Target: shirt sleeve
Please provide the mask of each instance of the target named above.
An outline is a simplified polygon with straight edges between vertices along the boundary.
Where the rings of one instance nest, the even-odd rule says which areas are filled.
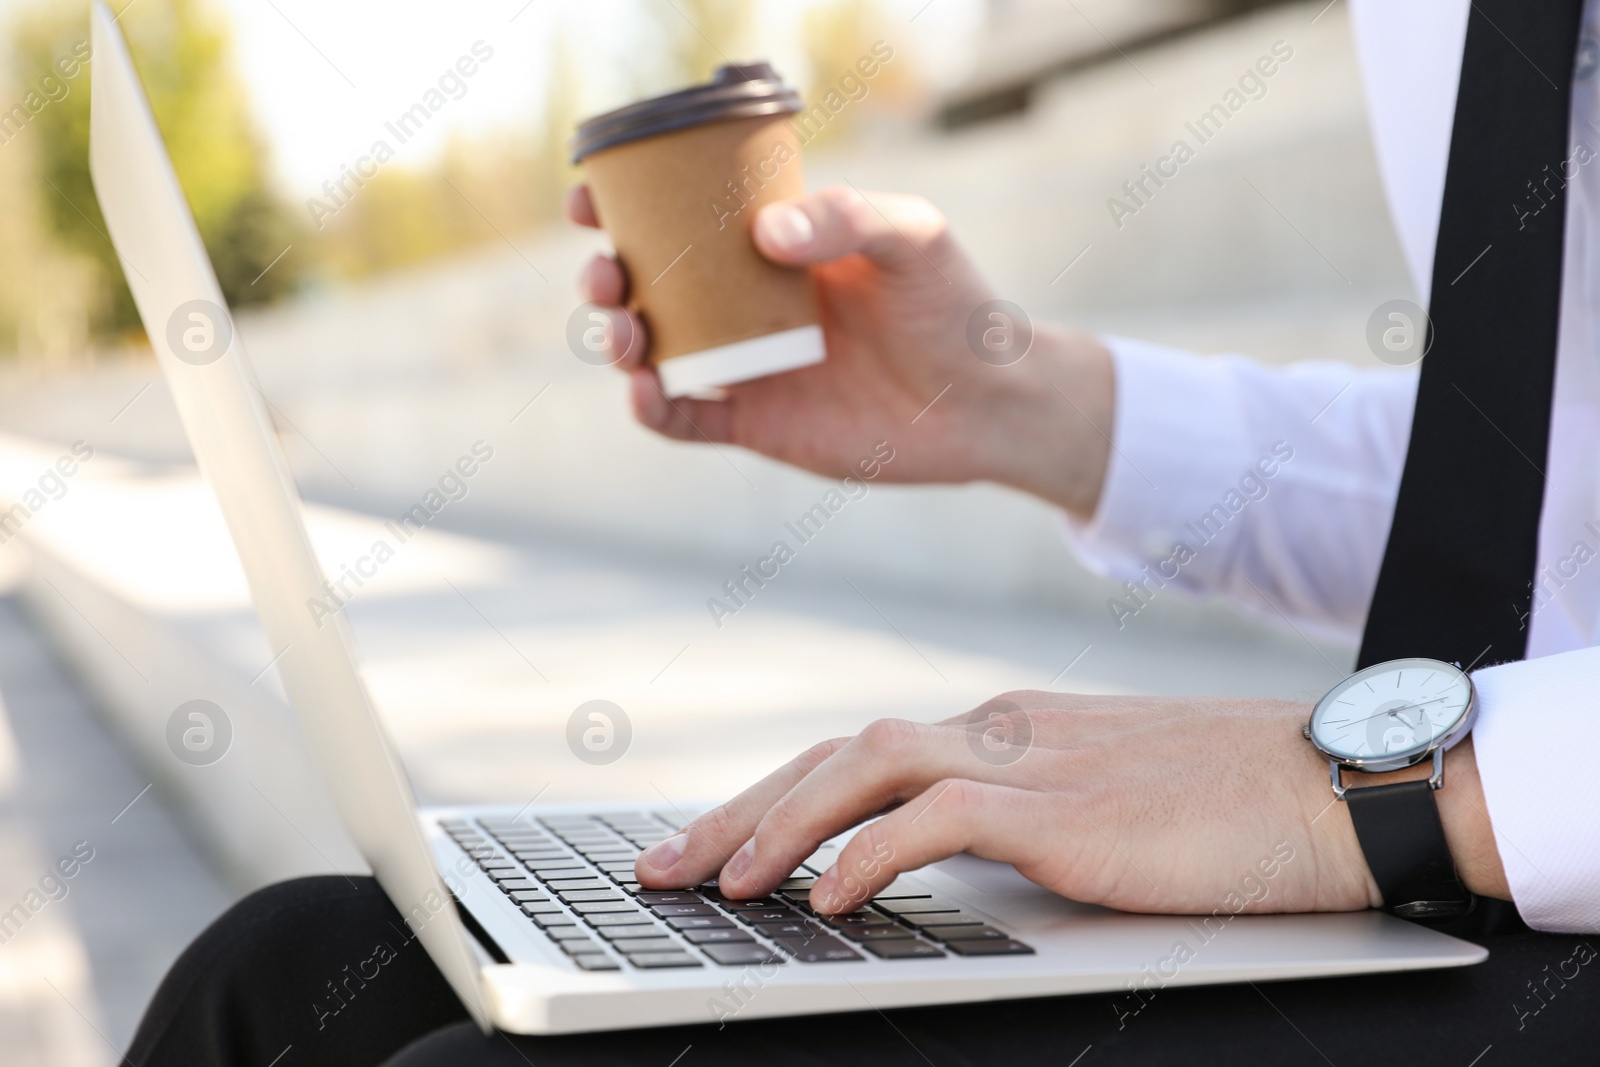
[[[1116,390],[1112,454],[1097,512],[1087,524],[1067,519],[1069,541],[1081,561],[1093,571],[1123,582],[1125,597],[1112,614],[1133,613],[1163,588],[1223,596],[1252,614],[1307,622],[1327,635],[1354,638],[1364,622],[1386,544],[1410,431],[1417,379],[1414,371],[1388,368],[1364,370],[1328,361],[1273,367],[1239,356],[1204,357],[1144,342],[1104,337],[1114,359]]]
[[[1595,790],[1592,754],[1600,750],[1600,714],[1595,695],[1600,689],[1600,646],[1482,669],[1473,674],[1480,709],[1472,737],[1485,801],[1512,896],[1521,916],[1532,928],[1557,933],[1600,933],[1600,791]]]

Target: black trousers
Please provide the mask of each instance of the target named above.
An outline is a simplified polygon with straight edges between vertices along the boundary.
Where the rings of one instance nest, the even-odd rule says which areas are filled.
[[[974,1065],[1097,1067],[1110,1064],[1389,1064],[1485,1067],[1600,1063],[1600,938],[1515,932],[1483,936],[1492,958],[1478,967],[1393,975],[1161,990],[1143,1000],[1105,994],[879,1012],[868,1008],[853,1014],[540,1038],[481,1035],[372,879],[330,876],[289,881],[257,892],[225,913],[186,950],[160,985],[127,1055],[133,1067],[302,1067],[325,1064],[340,1067],[527,1067],[708,1067],[712,1065],[939,1067]]]

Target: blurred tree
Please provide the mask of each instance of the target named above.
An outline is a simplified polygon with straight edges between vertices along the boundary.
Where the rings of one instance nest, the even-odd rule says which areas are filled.
[[[547,80],[540,150],[542,184],[536,195],[550,215],[558,215],[565,191],[579,180],[579,171],[570,163],[571,137],[578,124],[584,117],[582,71],[579,48],[564,20],[553,36],[550,74]]]
[[[269,301],[293,288],[297,264],[292,254],[262,273],[296,237],[288,210],[269,190],[266,152],[254,133],[245,92],[233,72],[227,24],[204,0],[146,0],[126,7],[119,22],[226,298],[235,306]],[[99,333],[117,333],[137,326],[137,315],[105,230],[88,171],[89,96],[87,71],[73,81],[67,94],[37,113],[26,134],[36,139],[39,202],[46,207],[51,226],[60,239],[91,257],[99,267],[99,297],[93,323]],[[75,44],[89,39],[86,4],[64,8],[41,6],[18,22],[13,45],[18,71],[51,71],[59,57],[71,55]]]
[[[415,169],[391,164],[366,181],[359,194],[331,218],[314,239],[315,259],[334,277],[352,278],[410,264],[479,242],[499,242],[555,216],[560,201],[551,193],[553,168],[531,136],[503,134],[472,139],[452,138],[439,161]]]
[[[0,251],[0,356],[23,352],[46,361],[61,363],[81,354],[86,346],[88,276],[94,268],[85,257],[64,249],[46,232],[36,188],[33,140],[17,133],[0,148],[0,219],[4,219]],[[25,99],[25,91],[7,84],[3,89],[6,101]]]
[[[563,195],[576,180],[576,170],[569,164],[569,138],[582,113],[582,66],[573,39],[563,24],[554,32],[542,121],[536,132],[508,132],[450,140],[441,159],[417,168],[391,164],[364,184],[360,196],[352,198],[315,237],[316,259],[330,274],[348,279],[416,262],[475,243],[514,240],[519,233],[559,217]]]
[[[818,102],[832,90],[849,98],[848,85],[841,86],[841,80],[854,75],[864,86],[867,97],[878,107],[882,102],[911,95],[916,90],[912,62],[901,53],[908,45],[905,35],[884,30],[889,23],[876,0],[822,0],[805,11],[802,36],[810,67],[810,76],[802,94],[808,104]],[[858,122],[865,108],[853,106],[842,111],[818,133],[816,141],[831,141]],[[892,51],[895,58],[877,65],[877,71],[871,79],[860,78],[857,62],[872,54],[874,44],[881,39]]]

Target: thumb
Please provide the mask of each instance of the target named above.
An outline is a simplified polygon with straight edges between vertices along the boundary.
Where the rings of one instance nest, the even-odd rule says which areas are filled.
[[[928,253],[947,238],[946,219],[932,204],[920,197],[897,194],[865,194],[851,186],[833,186],[804,197],[764,207],[754,219],[753,239],[763,255],[781,265],[802,266],[826,262],[858,252],[889,271],[932,265]]]

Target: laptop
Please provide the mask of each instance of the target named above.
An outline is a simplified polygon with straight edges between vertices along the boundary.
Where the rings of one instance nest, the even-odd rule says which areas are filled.
[[[1071,902],[1032,884],[1005,865],[960,855],[901,878],[853,916],[826,919],[807,910],[807,888],[841,844],[829,841],[768,899],[724,900],[712,885],[665,893],[643,891],[632,876],[635,855],[680,828],[685,815],[636,803],[418,808],[403,767],[362,682],[344,615],[314,618],[304,605],[322,594],[324,579],[305,528],[297,489],[121,35],[106,6],[92,8],[91,172],[109,232],[201,471],[215,494],[248,579],[258,617],[273,648],[286,648],[277,664],[313,760],[345,826],[394,905],[480,1027],[518,1033],[562,1033],[1092,992],[1119,994],[1117,1012],[1134,1012],[1159,987],[1464,966],[1487,958],[1484,948],[1381,914],[1155,916],[1126,914]]]

